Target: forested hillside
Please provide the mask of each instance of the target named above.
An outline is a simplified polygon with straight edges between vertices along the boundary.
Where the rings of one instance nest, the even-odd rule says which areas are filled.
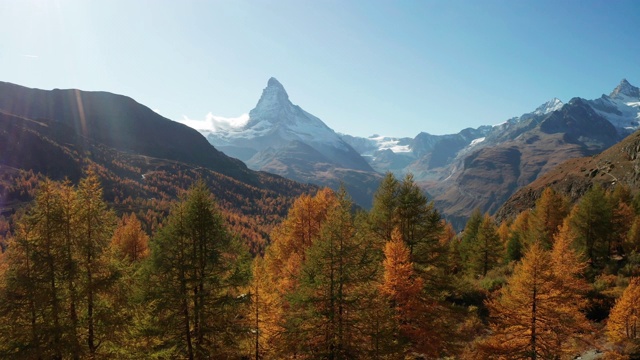
[[[216,196],[223,213],[232,228],[255,253],[263,251],[271,228],[285,215],[296,196],[315,190],[314,186],[297,183],[275,175],[250,170],[240,161],[228,157],[214,148],[198,132],[169,120],[127,97],[101,92],[87,92],[76,90],[60,90],[46,91],[0,82],[0,214],[8,217],[20,211],[24,204],[33,199],[37,183],[46,177],[56,180],[68,179],[76,185],[86,168],[92,168],[103,184],[105,200],[120,214],[136,213],[147,232],[154,232],[169,210],[170,202],[176,199],[197,179],[203,179]]]
[[[284,220],[271,229],[265,253],[252,256],[229,216],[224,216],[205,179],[192,179],[190,189],[175,201],[167,201],[167,211],[158,213],[155,226],[145,228],[136,214],[127,213],[120,217],[104,199],[97,169],[87,169],[77,185],[43,179],[29,180],[36,197],[26,209],[0,222],[3,250],[0,260],[0,353],[0,357],[16,359],[50,358],[327,359],[565,359],[590,350],[612,359],[637,358],[640,353],[640,335],[637,331],[640,309],[640,198],[621,185],[609,193],[596,185],[575,205],[551,189],[545,190],[533,209],[523,212],[513,220],[497,224],[489,216],[476,211],[461,234],[456,234],[409,176],[398,180],[388,173],[375,195],[371,211],[355,211],[347,192],[326,189],[297,197]]]

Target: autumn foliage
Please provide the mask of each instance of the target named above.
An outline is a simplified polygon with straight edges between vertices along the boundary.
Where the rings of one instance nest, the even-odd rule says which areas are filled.
[[[162,172],[149,175],[143,191],[163,195],[159,198],[130,198],[125,187],[114,187],[105,195],[101,184],[113,181],[108,169],[92,166],[76,184],[28,177],[12,190],[36,197],[25,210],[0,219],[0,337],[0,358],[41,358],[336,359],[466,358],[471,359],[565,359],[590,349],[605,351],[610,358],[634,357],[640,352],[638,325],[640,294],[639,216],[629,190],[592,189],[572,208],[564,197],[545,189],[535,208],[499,225],[488,215],[476,210],[462,233],[457,234],[408,175],[400,181],[388,173],[375,196],[371,211],[356,210],[344,190],[321,189],[290,200],[274,197],[263,200],[282,209],[282,220],[230,210],[232,193],[220,199],[212,197],[209,178],[197,179],[188,171],[165,177]],[[176,178],[187,191],[165,184]],[[103,199],[115,195],[112,204]]]
[[[134,213],[129,214],[131,215],[123,215],[113,235],[111,242],[111,246],[123,257],[132,262],[142,260],[148,256],[149,252],[148,244],[149,240],[148,236],[144,231],[140,222]]]
[[[637,353],[640,349],[640,278],[633,278],[621,296],[616,302],[612,309],[607,323],[606,332],[610,339],[615,343],[623,347],[628,352]]]

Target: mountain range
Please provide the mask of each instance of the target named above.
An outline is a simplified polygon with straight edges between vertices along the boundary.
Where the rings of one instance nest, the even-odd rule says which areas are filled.
[[[43,176],[58,180],[68,179],[76,183],[88,166],[94,168],[102,181],[106,198],[120,213],[135,212],[152,228],[169,210],[171,200],[177,199],[197,178],[206,181],[229,220],[254,251],[261,251],[270,228],[287,214],[288,208],[297,196],[314,191],[316,187],[301,184],[269,173],[250,170],[239,160],[232,158],[217,150],[197,131],[161,116],[147,107],[125,96],[108,93],[57,89],[49,91],[28,88],[0,81],[0,215],[11,215],[34,196],[33,185]]]
[[[208,139],[198,131],[168,119],[126,96],[76,90],[38,90],[0,82],[0,252],[6,252],[4,266],[31,281],[30,271],[42,278],[37,262],[52,258],[49,237],[26,235],[26,241],[7,240],[16,224],[28,231],[39,211],[22,218],[44,177],[77,183],[89,168],[99,177],[108,205],[120,215],[135,213],[148,233],[157,234],[162,222],[193,183],[203,180],[214,195],[230,233],[241,238],[253,253],[285,254],[299,244],[286,239],[299,233],[295,228],[311,219],[313,223],[308,232],[323,232],[318,239],[328,238],[323,230],[335,230],[331,221],[341,222],[345,216],[325,221],[326,210],[309,217],[308,208],[333,206],[327,197],[299,198],[319,188],[248,167],[241,161],[226,154],[244,157],[251,167],[263,169],[286,169],[284,175],[300,176],[320,184],[331,177],[330,186],[361,187],[363,197],[386,170],[399,174],[413,172],[447,218],[461,229],[467,213],[476,206],[494,213],[499,222],[533,207],[545,188],[550,187],[575,202],[596,183],[608,189],[621,184],[629,186],[632,196],[640,191],[640,133],[637,129],[640,91],[624,80],[610,94],[594,100],[575,98],[564,104],[555,98],[531,112],[494,126],[483,126],[448,135],[419,134],[413,139],[397,139],[381,136],[361,138],[335,133],[318,118],[291,104],[281,84],[271,78],[258,103],[242,123],[206,132]],[[437,279],[435,288],[443,288],[449,298],[422,308],[440,314],[469,308],[470,324],[451,333],[459,349],[466,348],[472,337],[486,334],[476,310],[495,290],[521,280],[515,272],[505,283],[504,274],[514,263],[499,265],[481,275],[475,268],[476,259],[464,260],[462,255],[442,260],[438,273],[456,269],[465,280],[452,287]],[[634,252],[604,243],[612,240],[603,235],[599,246],[608,250],[605,257],[611,265],[602,265],[605,273],[619,273],[603,282],[599,271],[590,277],[604,283],[584,297],[588,319],[600,321],[616,311],[618,302],[613,294],[628,293],[620,288],[633,276]],[[121,287],[131,293],[152,293],[158,282],[134,281],[137,277],[125,276],[143,264],[125,258],[116,264],[128,282]],[[473,239],[447,231],[447,247],[482,255],[475,245],[488,228],[484,219]],[[610,219],[605,230],[625,234],[629,229],[619,225],[622,218],[629,226],[634,212],[621,203],[615,221]],[[588,345],[604,349],[615,347],[599,332],[590,332]],[[175,249],[157,245],[175,238],[154,234],[151,259],[158,260],[158,251]],[[570,245],[564,235],[558,236],[548,261]],[[574,273],[582,271],[584,263],[571,251]],[[348,229],[370,233],[369,224],[356,223]],[[295,200],[304,214],[291,214],[282,222]],[[543,253],[532,247],[521,264]],[[52,197],[58,201],[70,201],[73,191]],[[282,235],[271,248],[267,248],[270,233]],[[564,279],[552,271],[547,273],[554,285]],[[408,259],[410,250],[393,236],[391,244],[398,243]],[[40,197],[42,211],[57,208],[43,203],[53,198]],[[23,294],[22,287],[6,288],[5,294]],[[363,268],[361,260],[344,263],[356,270]],[[307,269],[312,262],[301,264],[295,259],[287,264]],[[234,276],[250,267],[239,265],[231,268]],[[143,344],[156,343],[153,337],[133,340]],[[508,243],[529,237],[528,232],[522,232]],[[20,259],[33,259],[34,266],[23,266]],[[356,286],[381,286],[375,278],[372,284],[361,282]],[[412,201],[420,197],[400,196],[397,201]],[[16,301],[11,310],[20,310],[25,301]],[[503,264],[502,255],[495,253],[494,264]],[[49,222],[40,227],[45,233],[52,229]],[[227,142],[216,150],[211,141]],[[234,254],[224,257],[223,262],[241,257]],[[50,281],[33,281],[50,289]],[[473,332],[457,338],[456,331]],[[128,318],[154,317],[151,313]],[[356,254],[347,247],[341,254]],[[503,247],[496,237],[494,249]],[[362,251],[381,251],[371,246]],[[167,269],[178,267],[171,260]],[[435,249],[432,254],[447,254]],[[368,183],[353,174],[364,176]],[[140,310],[154,307],[136,306]],[[61,268],[62,276],[70,273]]]
[[[255,108],[251,110],[245,123],[236,127],[213,129],[199,129],[216,148],[243,161],[252,169],[268,171],[299,181],[336,188],[343,182],[356,201],[366,208],[370,205],[371,196],[382,174],[389,171],[399,176],[412,173],[421,186],[429,193],[444,216],[458,227],[462,226],[473,209],[494,213],[514,192],[567,159],[597,154],[616,143],[639,127],[640,91],[625,79],[609,94],[593,100],[574,98],[565,103],[555,97],[528,113],[508,119],[498,124],[465,129],[456,134],[434,135],[423,132],[412,138],[398,138],[376,135],[366,138],[336,133],[319,119],[291,102],[282,84],[271,77]]]
[[[456,134],[434,135],[423,132],[412,138],[395,138],[376,135],[365,138],[336,133],[321,120],[291,102],[283,84],[271,78],[254,108],[242,122],[226,127],[195,129],[167,119],[125,95],[75,90],[41,90],[0,82],[0,212],[11,211],[32,190],[14,179],[26,179],[26,172],[77,181],[87,164],[98,166],[108,187],[106,193],[110,200],[126,209],[125,200],[142,196],[150,201],[162,201],[177,197],[189,179],[206,178],[225,207],[241,217],[250,238],[264,237],[277,218],[286,214],[286,207],[296,195],[316,189],[315,185],[337,188],[343,184],[357,203],[366,208],[371,205],[372,196],[384,173],[390,171],[399,177],[411,172],[420,186],[428,193],[444,216],[460,229],[473,209],[494,213],[507,201],[506,209],[526,201],[508,200],[529,184],[537,184],[566,160],[595,155],[617,143],[640,126],[640,90],[624,80],[610,93],[593,100],[574,98],[566,103],[554,98],[528,113],[508,119],[499,124],[465,129]],[[603,166],[593,165],[583,171],[591,174]]]

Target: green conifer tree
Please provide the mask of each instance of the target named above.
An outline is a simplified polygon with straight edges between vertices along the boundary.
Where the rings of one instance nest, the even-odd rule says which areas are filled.
[[[585,194],[577,205],[572,210],[569,216],[569,226],[575,237],[578,248],[586,257],[593,269],[601,269],[608,260],[611,244],[613,210],[606,196],[604,189],[597,184]]]
[[[487,272],[494,267],[499,264],[503,253],[503,246],[498,235],[496,225],[488,214],[485,214],[478,229],[476,240],[470,246],[471,251],[469,257],[468,267],[472,274],[482,276],[486,276]]]
[[[392,232],[397,223],[396,213],[398,206],[398,199],[399,183],[392,173],[388,172],[381,183],[374,195],[373,204],[369,216],[370,225],[373,232],[381,239],[385,241],[390,241]]]
[[[244,329],[245,324],[242,320],[247,301],[241,296],[241,288],[247,285],[250,274],[248,252],[229,233],[204,181],[198,181],[188,192],[186,198],[173,208],[164,226],[156,235],[151,243],[151,280],[148,286],[149,297],[155,302],[154,314],[165,330],[160,345],[156,350],[161,354],[193,359],[226,358],[237,352],[241,339],[248,334]]]
[[[369,322],[367,308],[371,294],[371,282],[376,278],[380,268],[378,250],[374,245],[372,238],[366,231],[357,231],[351,211],[351,202],[342,189],[338,194],[339,206],[331,210],[317,240],[310,246],[301,274],[300,286],[292,296],[292,310],[287,317],[287,329],[294,329],[298,346],[289,351],[311,358],[342,359],[360,359],[366,352],[362,349],[372,343],[360,331]]]

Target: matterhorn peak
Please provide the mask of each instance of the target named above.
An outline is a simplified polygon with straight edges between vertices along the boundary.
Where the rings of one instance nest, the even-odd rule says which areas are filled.
[[[263,91],[262,95],[258,103],[257,107],[259,107],[261,103],[265,102],[268,104],[280,103],[280,104],[288,102],[289,99],[286,91],[282,84],[276,79],[272,77],[268,80],[267,87]]]
[[[272,118],[278,118],[283,109],[289,109],[293,106],[289,100],[288,94],[280,82],[272,76],[268,81],[266,89],[264,88],[261,96],[255,108],[249,113],[252,120],[250,124],[260,120],[257,118],[263,118],[267,117]]]
[[[636,99],[640,98],[640,89],[630,84],[626,79],[622,79],[620,83],[613,91],[609,96],[613,98],[620,97],[621,95],[629,97]]]
[[[274,77],[271,77],[268,81],[267,86],[270,87],[277,87],[283,90],[284,90],[284,88],[280,82]]]

